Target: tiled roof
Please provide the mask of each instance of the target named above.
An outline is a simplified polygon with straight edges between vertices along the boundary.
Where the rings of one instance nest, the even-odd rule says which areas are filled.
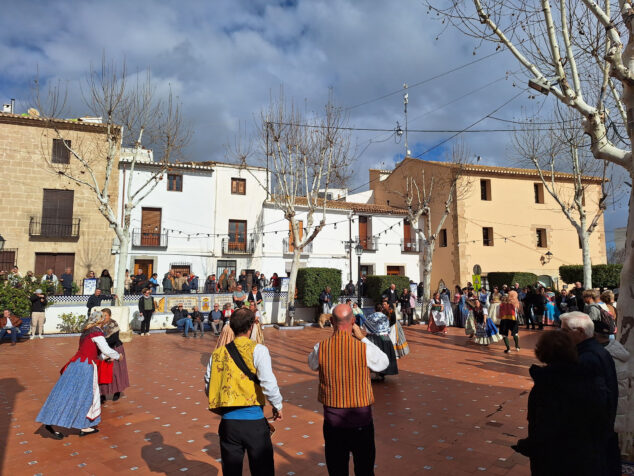
[[[205,161],[197,162],[193,161],[185,162],[180,161],[178,162],[170,162],[168,167],[175,168],[198,170],[213,170],[214,168],[219,166],[234,167],[238,169],[243,168],[248,168],[252,169],[265,170],[265,167],[253,166],[242,167],[238,164],[234,164],[212,161]],[[138,159],[136,163],[138,165],[151,165],[162,166],[161,162]],[[130,163],[132,159],[129,157],[122,157],[120,161],[122,163]]]
[[[0,113],[0,123],[14,124],[32,126],[48,127],[47,123],[54,123],[57,127],[68,130],[77,130],[93,132],[106,132],[107,128],[107,124],[90,122],[84,122],[78,119],[45,118],[45,117],[22,114]]]
[[[467,173],[482,174],[497,174],[519,176],[539,177],[539,173],[536,169],[516,168],[511,167],[491,166],[476,164],[459,164],[452,162],[446,162],[408,158],[399,164],[400,165],[407,161],[415,161],[426,162],[435,165],[454,169],[461,168]],[[573,174],[561,172],[555,172],[555,179],[561,179],[572,180],[576,177]],[[601,182],[603,177],[592,176],[582,176],[582,180],[596,182]],[[546,178],[550,176],[548,171],[544,171]]]
[[[350,210],[356,213],[362,213],[382,215],[407,215],[407,210],[385,205],[348,202],[336,200],[330,200],[326,202],[326,208],[331,209],[346,210]],[[304,197],[296,197],[295,202],[298,206],[307,206],[307,199]],[[317,203],[319,207],[323,207],[324,201],[323,199],[317,199]]]

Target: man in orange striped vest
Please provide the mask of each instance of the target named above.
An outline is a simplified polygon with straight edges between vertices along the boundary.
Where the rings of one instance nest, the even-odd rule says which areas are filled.
[[[356,325],[352,310],[347,304],[339,304],[332,311],[333,336],[317,344],[308,358],[310,369],[319,371],[319,401],[324,405],[324,426],[325,454],[328,471],[330,476],[348,476],[349,454],[353,455],[355,475],[374,476],[375,449],[373,421],[371,407],[374,400],[371,384],[370,371],[380,372],[389,366],[388,357],[374,344],[365,338],[360,328]]]

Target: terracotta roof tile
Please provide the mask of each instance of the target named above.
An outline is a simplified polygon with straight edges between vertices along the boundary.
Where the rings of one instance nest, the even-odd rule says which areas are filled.
[[[407,216],[407,210],[385,205],[349,202],[334,200],[330,200],[326,202],[326,208],[331,209],[350,210],[356,213],[360,213],[392,215],[398,215]],[[300,206],[307,206],[307,199],[304,197],[297,197],[294,202]],[[323,207],[323,199],[318,199],[317,202],[319,207]]]

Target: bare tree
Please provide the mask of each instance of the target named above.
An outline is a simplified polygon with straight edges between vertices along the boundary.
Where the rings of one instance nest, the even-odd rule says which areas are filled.
[[[634,13],[631,2],[626,0],[576,0],[542,1],[519,0],[511,2],[503,0],[426,0],[431,12],[437,15],[440,19],[479,41],[490,41],[508,50],[521,65],[529,80],[529,86],[545,94],[549,94],[561,104],[577,112],[577,121],[590,138],[590,149],[597,160],[606,160],[625,169],[631,179],[634,175],[634,156],[632,152],[632,138],[634,131]],[[618,324],[620,341],[630,352],[634,352],[634,332],[626,332],[634,323],[634,195],[630,194],[626,254],[621,275],[621,291],[618,304]]]
[[[592,270],[590,236],[595,230],[607,206],[608,190],[607,172],[609,164],[606,160],[601,161],[595,160],[583,145],[583,133],[575,122],[571,122],[569,117],[559,111],[554,118],[555,127],[548,129],[526,128],[517,132],[514,136],[514,144],[520,163],[534,167],[538,173],[543,187],[555,201],[566,218],[576,230],[582,250],[584,284],[585,288],[592,288]],[[596,183],[599,176],[600,194],[597,201],[588,193],[590,185]],[[588,208],[593,209],[592,215],[588,216]],[[593,202],[586,203],[586,197]]]
[[[158,99],[149,73],[129,77],[125,64],[118,68],[103,56],[100,69],[91,69],[82,87],[83,103],[94,116],[100,117],[105,130],[106,148],[98,148],[87,141],[80,143],[63,142],[70,154],[70,164],[61,165],[53,162],[50,156],[43,154],[48,168],[91,191],[100,212],[113,229],[119,243],[119,258],[115,276],[115,293],[122,301],[130,240],[131,214],[135,207],[157,187],[168,167],[171,160],[180,154],[189,137],[189,132],[184,126],[179,107],[174,101],[170,90],[165,101]],[[66,108],[66,93],[59,87],[50,88],[47,99],[43,101],[36,87],[36,103],[58,138],[65,139],[55,120]],[[117,211],[116,195],[111,197],[111,187],[124,145],[129,149],[129,171],[123,199],[122,217]],[[144,144],[153,150],[160,167],[156,167],[150,177],[139,183],[134,183],[134,170],[143,154]]]
[[[422,168],[420,178],[410,176],[406,178],[406,194],[399,193],[404,199],[408,212],[408,220],[414,227],[420,246],[420,252],[422,260],[423,310],[426,309],[431,296],[431,280],[433,261],[433,256],[439,236],[447,217],[451,211],[452,203],[458,199],[458,195],[463,196],[469,193],[471,183],[464,179],[459,191],[457,186],[459,181],[463,176],[464,168],[468,154],[464,145],[460,143],[454,146],[452,152],[452,160],[447,175],[441,175],[425,174],[425,167]],[[432,212],[440,210],[440,216],[435,226],[432,222]]]
[[[269,187],[253,174],[259,185],[269,192],[272,203],[284,213],[284,217],[289,223],[289,251],[293,253],[288,292],[288,310],[294,308],[296,281],[301,255],[305,249],[326,226],[327,191],[334,185],[341,186],[347,181],[349,166],[353,159],[350,144],[350,132],[345,129],[346,119],[341,109],[335,106],[330,98],[321,115],[303,115],[292,103],[288,104],[281,93],[279,99],[271,102],[267,110],[262,113],[258,126],[259,132],[258,141],[270,167],[271,182]],[[237,147],[236,154],[242,165],[247,166],[247,160],[253,154]],[[298,209],[306,209],[305,222],[298,219]],[[286,325],[293,325],[292,314],[287,312]]]

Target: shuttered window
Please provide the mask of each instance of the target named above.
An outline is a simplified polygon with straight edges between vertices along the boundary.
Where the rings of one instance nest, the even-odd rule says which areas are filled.
[[[160,208],[150,208],[142,207],[142,214],[141,237],[141,245],[146,246],[160,246],[161,222],[162,212]]]
[[[51,160],[53,164],[69,164],[70,160],[70,153],[69,149],[71,146],[71,140],[53,139],[53,144]]]
[[[74,263],[75,257],[74,253],[35,253],[35,276],[39,279],[46,273],[47,269],[52,268],[54,273],[59,277],[63,273],[66,268],[71,268],[71,270],[74,274]]]
[[[68,190],[43,189],[43,198],[41,232],[43,236],[54,236],[64,237],[72,235],[72,231],[74,191]]]
[[[246,179],[236,178],[232,178],[231,181],[231,192],[232,194],[236,194],[245,195],[246,193]]]
[[[182,175],[178,174],[168,174],[168,186],[167,190],[170,191],[175,191],[182,192],[183,188],[183,179]]]

